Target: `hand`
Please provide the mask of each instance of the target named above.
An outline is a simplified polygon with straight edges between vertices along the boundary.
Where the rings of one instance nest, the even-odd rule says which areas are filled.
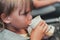
[[[45,21],[42,20],[36,27],[32,32],[31,35],[31,40],[41,40],[44,35],[46,31],[48,26],[45,22]]]

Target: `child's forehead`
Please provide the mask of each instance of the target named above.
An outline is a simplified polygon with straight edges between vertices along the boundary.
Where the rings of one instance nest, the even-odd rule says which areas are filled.
[[[26,7],[21,8],[23,7],[19,8],[18,9],[20,14],[25,14],[30,12],[31,11],[30,7],[24,8]]]

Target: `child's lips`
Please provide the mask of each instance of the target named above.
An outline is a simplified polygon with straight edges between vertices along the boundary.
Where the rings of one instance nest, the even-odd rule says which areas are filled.
[[[32,21],[30,21],[29,24],[30,25]]]

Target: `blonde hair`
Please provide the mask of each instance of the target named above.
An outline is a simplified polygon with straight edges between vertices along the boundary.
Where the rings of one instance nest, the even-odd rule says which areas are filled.
[[[20,13],[25,13],[25,11],[29,10],[30,6],[30,1],[28,0],[0,0],[0,17],[3,12],[4,14],[5,12],[6,16],[9,16],[13,10],[19,7],[20,9]],[[3,22],[1,18],[0,18],[0,22]],[[4,22],[4,24],[5,24],[5,23]]]

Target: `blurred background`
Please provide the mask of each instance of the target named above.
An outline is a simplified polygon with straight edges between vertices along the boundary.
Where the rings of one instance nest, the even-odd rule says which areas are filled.
[[[40,15],[42,19],[44,19],[47,23],[47,24],[55,26],[56,30],[55,28],[55,32],[54,35],[46,39],[43,40],[60,40],[60,3],[57,3],[47,6],[36,9],[34,9],[31,13],[33,17],[34,17],[38,15]]]

